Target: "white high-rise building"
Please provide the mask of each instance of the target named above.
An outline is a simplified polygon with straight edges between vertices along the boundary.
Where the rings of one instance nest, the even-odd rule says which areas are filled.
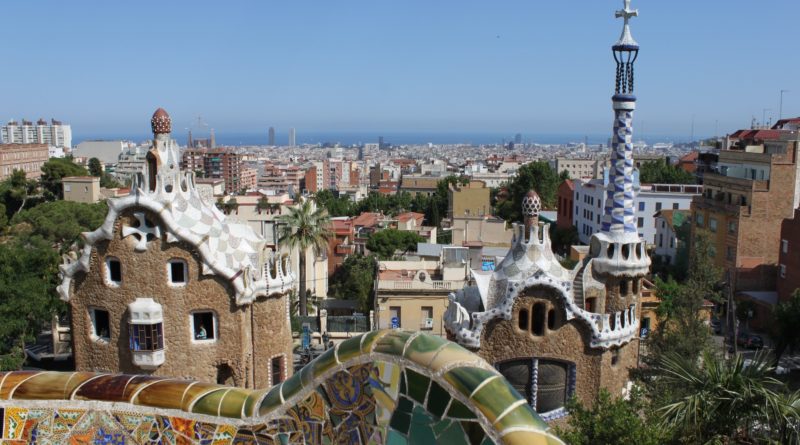
[[[50,123],[40,118],[36,123],[23,119],[20,123],[14,120],[8,122],[7,124],[0,127],[0,143],[7,144],[31,144],[35,143],[42,144],[47,144],[51,146],[68,149],[72,147],[72,141],[71,126],[63,124],[62,122],[52,119]]]
[[[289,131],[289,138],[288,145],[292,147],[296,146],[296,132],[295,128],[290,128]]]

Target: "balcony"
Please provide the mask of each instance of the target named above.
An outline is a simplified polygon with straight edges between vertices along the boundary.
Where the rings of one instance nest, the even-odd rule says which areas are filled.
[[[413,280],[378,280],[378,290],[403,290],[436,291],[446,291],[448,292],[460,289],[464,286],[465,282],[458,280],[429,280],[425,281]]]
[[[335,249],[335,253],[338,255],[347,255],[354,254],[355,252],[355,245],[353,244],[338,244]]]

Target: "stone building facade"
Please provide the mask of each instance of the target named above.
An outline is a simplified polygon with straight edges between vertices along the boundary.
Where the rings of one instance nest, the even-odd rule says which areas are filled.
[[[629,370],[638,366],[641,303],[644,277],[648,273],[650,264],[645,241],[641,239],[637,230],[632,137],[632,118],[636,100],[633,91],[632,65],[639,47],[630,35],[628,19],[637,14],[627,7],[616,14],[626,19],[622,35],[613,48],[617,62],[617,88],[612,99],[615,117],[611,148],[611,167],[605,189],[601,230],[592,235],[588,254],[571,270],[564,268],[552,251],[548,224],[540,223],[541,201],[535,191],[529,192],[522,202],[523,224],[515,223],[511,249],[490,276],[473,271],[472,277],[476,284],[451,294],[445,321],[448,337],[473,350],[497,368],[545,420],[553,420],[566,415],[565,404],[572,396],[589,405],[602,388],[614,395],[623,395],[629,382]]]
[[[93,232],[85,233],[83,250],[69,255],[61,269],[62,283],[57,290],[70,305],[75,363],[78,370],[175,377],[254,388],[270,387],[291,375],[292,346],[286,293],[294,281],[286,257],[274,258],[264,240],[245,223],[228,220],[215,206],[202,200],[194,185],[194,172],[180,172],[177,143],[170,138],[170,118],[160,108],[152,118],[154,137],[153,148],[148,152],[145,173],[135,176],[130,196],[109,200],[109,212],[103,225]]]

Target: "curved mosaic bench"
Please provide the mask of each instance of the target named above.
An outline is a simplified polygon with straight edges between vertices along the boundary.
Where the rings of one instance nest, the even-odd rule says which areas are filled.
[[[133,375],[115,375],[78,372],[17,371],[0,375],[0,410],[4,443],[72,443],[147,444],[151,443],[224,444],[480,444],[502,443],[511,445],[562,444],[506,380],[481,358],[445,339],[425,334],[386,330],[370,332],[350,339],[327,351],[286,381],[267,390],[248,390],[190,381]]]

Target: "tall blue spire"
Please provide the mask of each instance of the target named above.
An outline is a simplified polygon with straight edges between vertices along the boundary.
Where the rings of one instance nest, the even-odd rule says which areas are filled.
[[[639,53],[639,46],[630,33],[629,20],[638,15],[638,10],[630,10],[630,0],[624,0],[624,9],[616,12],[616,18],[624,18],[623,30],[619,40],[612,46],[616,67],[616,78],[615,93],[612,99],[615,115],[611,147],[611,168],[606,189],[606,200],[602,227],[602,231],[611,234],[635,234],[638,238],[634,205],[632,139],[633,130],[632,121],[636,98],[633,94],[634,90],[634,63]]]

